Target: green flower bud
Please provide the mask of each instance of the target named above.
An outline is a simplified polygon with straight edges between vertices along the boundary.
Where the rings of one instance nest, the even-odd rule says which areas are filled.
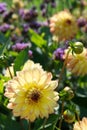
[[[83,43],[81,42],[75,42],[73,46],[73,51],[77,54],[79,54],[83,52]]]
[[[59,93],[61,100],[67,100],[65,101],[70,100],[74,97],[74,93],[71,88],[67,87],[66,87]]]
[[[65,87],[64,90],[66,93],[66,98],[64,99],[69,100],[70,100],[74,97],[74,93],[71,88],[67,87]]]
[[[67,109],[67,110],[64,111],[63,115],[64,119],[67,123],[71,123],[74,122],[75,118],[75,113]]]
[[[80,115],[80,109],[76,104],[76,106],[75,110],[76,114]]]

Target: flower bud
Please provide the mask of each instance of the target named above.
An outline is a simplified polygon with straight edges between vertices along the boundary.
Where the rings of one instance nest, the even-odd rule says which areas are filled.
[[[68,110],[65,110],[63,114],[64,120],[68,123],[72,123],[75,119],[75,113],[67,109]]]
[[[74,93],[71,88],[67,87],[65,87],[64,90],[66,93],[66,100],[70,100],[74,97]]]
[[[73,51],[77,54],[79,54],[83,52],[83,43],[81,42],[75,42],[74,45]]]
[[[74,97],[74,93],[71,88],[67,87],[66,87],[60,92],[59,96],[60,95],[61,100],[70,100]]]

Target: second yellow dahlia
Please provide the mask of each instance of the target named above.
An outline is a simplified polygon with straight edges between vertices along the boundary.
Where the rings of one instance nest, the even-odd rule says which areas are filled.
[[[52,32],[53,36],[53,40],[59,41],[63,40],[67,40],[71,39],[77,34],[78,28],[75,17],[73,16],[72,15],[69,11],[62,11],[54,15],[50,18],[50,31]]]
[[[54,109],[57,105],[57,101],[59,98],[58,93],[54,90],[57,86],[57,82],[56,80],[52,80],[52,75],[50,72],[48,73],[42,69],[40,65],[38,64],[34,64],[32,60],[31,62],[30,59],[27,63],[26,62],[22,71],[17,72],[17,75],[11,80],[6,84],[5,95],[5,96],[9,98],[8,108],[13,110],[13,115],[15,116],[19,116],[28,120],[33,121],[37,118],[42,117],[40,118],[46,117],[46,119],[49,115],[50,114],[54,112]],[[27,64],[33,66],[26,66]]]
[[[81,75],[79,76],[83,76],[87,74],[87,49],[85,48],[84,48],[82,53],[78,54],[74,54],[76,53],[72,54],[72,52],[69,53],[66,66],[68,69],[70,71],[74,74],[78,76]],[[68,50],[66,50],[65,52],[65,56],[66,54]]]

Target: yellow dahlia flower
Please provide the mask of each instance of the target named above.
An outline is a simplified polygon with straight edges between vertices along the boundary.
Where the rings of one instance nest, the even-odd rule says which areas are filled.
[[[53,36],[53,40],[59,41],[64,40],[68,40],[73,38],[76,34],[78,30],[78,27],[75,19],[74,16],[71,15],[70,12],[66,11],[62,11],[56,14],[50,18],[50,31],[52,32]]]
[[[76,122],[74,125],[73,130],[87,130],[87,118],[85,117],[83,117],[82,121]]]
[[[41,71],[45,71],[41,68],[43,67],[38,63],[35,64],[32,60],[28,60],[24,65],[22,69],[24,72],[24,70],[28,70],[32,69],[37,68]]]
[[[22,71],[17,72],[17,76],[16,76],[6,84],[5,95],[5,96],[9,98],[9,102],[7,107],[10,109],[13,109],[13,115],[15,116],[19,116],[22,118],[24,118],[30,120],[32,123],[36,118],[41,117],[41,118],[46,117],[46,119],[49,115],[50,114],[54,112],[54,109],[57,105],[57,101],[59,98],[58,93],[54,90],[57,86],[57,82],[56,80],[52,80],[52,74],[45,71],[44,71],[39,64],[35,64],[31,61],[29,60],[27,63],[26,62]],[[40,66],[40,68],[38,67]],[[28,65],[30,66],[27,66]]]
[[[68,56],[67,63],[66,65],[69,70],[70,71],[75,74],[79,76],[79,75],[83,76],[87,74],[87,49],[85,48],[84,48],[82,53],[78,54],[76,54],[74,53],[73,55],[71,51]],[[66,49],[65,54],[66,56],[67,51]]]
[[[23,8],[24,6],[24,2],[21,0],[13,0],[13,7],[18,8],[16,7],[20,8]]]

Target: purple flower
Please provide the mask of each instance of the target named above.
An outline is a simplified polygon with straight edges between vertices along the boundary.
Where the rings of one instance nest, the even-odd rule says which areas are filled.
[[[33,53],[32,50],[30,50],[29,49],[28,54],[31,59],[33,57]]]
[[[10,25],[5,23],[6,24],[4,24],[0,26],[0,30],[1,32],[5,32],[9,30],[10,29]]]
[[[24,9],[19,9],[19,14],[23,19],[24,15]]]
[[[55,8],[56,6],[56,2],[52,2],[51,5],[52,8]]]
[[[41,11],[42,10],[46,8],[46,4],[41,4],[40,7]]]
[[[13,13],[13,10],[9,10],[11,11],[5,11],[3,14],[3,18],[4,22],[8,22],[10,19]]]
[[[20,51],[28,47],[30,45],[27,43],[16,43],[16,44],[12,46],[12,49],[15,51]]]
[[[5,12],[7,8],[5,7],[7,6],[6,3],[0,3],[0,14],[4,13]]]
[[[81,17],[81,19],[80,17],[77,21],[79,27],[81,27],[85,26],[87,22],[86,19]]]
[[[35,19],[38,15],[37,10],[36,9],[32,9],[25,12],[22,12],[22,10],[20,10],[20,14],[25,21],[29,22]]]
[[[64,50],[64,48],[59,48],[55,50],[53,54],[54,59],[59,60],[63,60]]]
[[[39,29],[37,28],[41,27],[41,25],[42,23],[34,21],[32,21],[29,25],[30,27],[34,29]]]
[[[28,32],[29,28],[29,24],[24,24],[22,25],[23,29],[23,32]]]
[[[42,11],[42,16],[45,17],[46,17],[47,13],[47,9],[45,7]]]

